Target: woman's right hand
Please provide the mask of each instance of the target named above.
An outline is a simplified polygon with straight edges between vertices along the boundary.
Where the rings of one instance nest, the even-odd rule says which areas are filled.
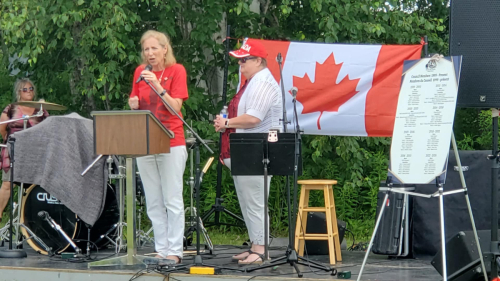
[[[136,110],[134,109],[139,109],[139,100],[137,96],[134,96],[136,97],[129,98],[128,103],[131,109]]]

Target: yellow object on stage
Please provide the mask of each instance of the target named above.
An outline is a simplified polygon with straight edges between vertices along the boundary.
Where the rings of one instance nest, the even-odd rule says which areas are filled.
[[[301,190],[298,208],[298,212],[295,236],[295,248],[300,256],[304,256],[305,240],[327,240],[328,242],[330,260],[330,264],[333,265],[338,261],[342,261],[339,236],[335,206],[333,191],[333,185],[337,184],[337,180],[299,180],[297,184],[301,184]],[[307,225],[308,212],[324,212],[326,215],[327,233],[323,234],[305,233]],[[309,199],[310,191],[316,191],[314,190],[323,191],[325,206],[323,207],[309,207]]]
[[[215,273],[215,269],[212,267],[191,267],[190,270],[190,274],[210,275],[214,275]]]

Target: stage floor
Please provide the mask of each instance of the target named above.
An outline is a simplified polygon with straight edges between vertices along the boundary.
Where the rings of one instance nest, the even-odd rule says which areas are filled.
[[[220,275],[211,276],[189,275],[186,270],[175,270],[170,273],[154,272],[153,266],[146,270],[146,266],[142,265],[131,266],[93,267],[89,269],[87,261],[81,262],[63,260],[58,256],[50,257],[38,254],[29,247],[25,247],[29,258],[21,259],[0,259],[0,280],[72,280],[76,281],[83,280],[101,280],[105,281],[124,280],[133,280],[134,275],[141,270],[141,273],[151,272],[140,276],[138,280],[215,280],[219,279],[232,280],[283,280],[298,277],[293,267],[287,264],[251,272],[244,272],[245,267],[239,267],[237,263],[230,260],[232,255],[241,252],[243,248],[232,246],[217,245],[214,250],[212,256],[207,253],[202,254],[204,263],[217,267],[226,267],[231,268],[222,270]],[[362,280],[382,280],[386,281],[407,280],[417,281],[422,280],[440,280],[441,276],[437,272],[430,264],[430,259],[394,259],[384,256],[371,254],[365,267]],[[350,271],[352,275],[351,280],[356,280],[361,267],[365,252],[343,251],[342,252],[343,261],[331,266],[339,271]],[[338,279],[337,277],[316,269],[312,270],[309,266],[298,265],[304,275],[301,280]],[[271,247],[270,255],[273,260],[284,255],[285,247]],[[311,260],[326,264],[329,256],[309,256]],[[107,249],[99,252],[97,259],[106,258],[113,254],[112,250]],[[150,247],[138,249],[138,254],[142,255],[149,254],[154,250]],[[189,265],[193,263],[193,255],[186,255],[182,263]],[[123,251],[118,256],[126,255]]]

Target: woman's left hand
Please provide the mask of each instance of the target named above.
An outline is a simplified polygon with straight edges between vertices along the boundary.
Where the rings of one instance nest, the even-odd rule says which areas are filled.
[[[216,132],[218,132],[222,129],[225,128],[225,123],[227,119],[226,118],[222,118],[222,116],[218,115],[216,115],[216,117],[214,121],[214,125]]]

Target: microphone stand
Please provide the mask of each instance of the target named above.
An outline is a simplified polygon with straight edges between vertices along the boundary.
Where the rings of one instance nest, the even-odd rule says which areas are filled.
[[[212,154],[214,154],[214,153],[203,139],[201,139],[197,133],[190,126],[179,114],[179,113],[175,111],[173,107],[166,101],[163,98],[157,90],[150,82],[145,79],[142,80],[158,95],[158,96],[165,106],[166,107],[179,118],[188,129],[195,137],[198,142],[204,145],[207,150]]]
[[[173,108],[167,101],[165,101],[155,87],[148,81],[143,79],[158,96],[162,101],[165,106],[179,118],[193,135],[197,139],[194,145],[195,149],[195,159],[196,169],[195,182],[194,189],[196,193],[196,208],[200,211],[200,189],[201,179],[200,158],[199,147],[202,143],[208,151],[212,154],[214,153],[208,146],[204,140],[199,137],[199,136],[188,124]],[[202,257],[200,253],[200,216],[198,210],[196,213],[196,218],[197,224],[196,228],[197,240],[197,253],[194,259],[192,266],[209,266],[208,264],[204,264]],[[185,268],[187,268],[187,265],[174,265],[170,268],[163,272],[168,272]],[[224,269],[232,269],[230,268],[221,268]]]
[[[294,189],[294,202],[290,202],[290,195],[289,180],[287,175],[286,181],[288,208],[289,232],[289,244],[285,256],[273,260],[268,264],[246,269],[246,272],[249,272],[266,268],[274,267],[278,265],[288,264],[293,266],[298,275],[299,279],[303,277],[303,273],[299,269],[298,265],[302,265],[322,270],[328,272],[333,276],[337,274],[337,270],[334,268],[326,266],[306,258],[299,256],[294,246],[295,242],[295,237],[293,232],[295,228],[295,217],[291,212],[295,213],[297,202],[296,203],[297,191],[297,185],[299,169],[299,161],[301,150],[300,151],[301,141],[301,132],[298,120],[298,116],[296,106],[296,99],[294,95],[293,100],[294,117],[296,125],[295,129],[294,162],[293,187]],[[277,59],[279,66],[281,80],[281,84],[283,103],[283,124],[285,132],[287,132],[287,124],[288,124],[285,107],[285,96],[284,85],[282,75],[282,69],[281,65],[282,61],[281,53],[279,53]]]

